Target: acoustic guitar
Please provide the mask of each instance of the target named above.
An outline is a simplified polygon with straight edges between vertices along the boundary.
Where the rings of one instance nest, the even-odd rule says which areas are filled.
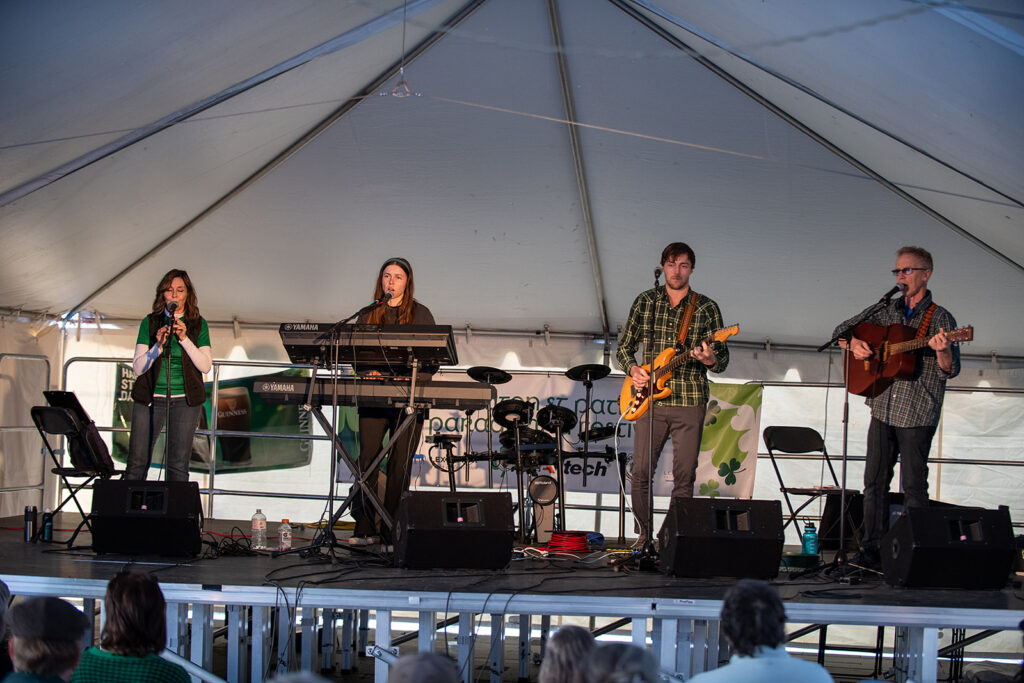
[[[714,332],[684,351],[678,344],[662,351],[650,365],[646,364],[640,367],[650,373],[653,364],[654,383],[655,387],[654,400],[659,400],[671,395],[671,388],[667,386],[673,372],[690,358],[690,351],[705,342],[723,342],[739,332],[739,325],[733,325]],[[636,389],[631,376],[627,375],[620,393],[619,406],[624,420],[634,421],[646,413],[650,402],[650,384],[646,385],[641,389]]]
[[[897,379],[907,379],[914,375],[920,355],[911,352],[928,346],[929,337],[917,337],[917,329],[899,323],[883,326],[864,321],[854,329],[854,336],[866,342],[874,352],[871,357],[862,361],[851,357],[846,365],[846,384],[851,393],[871,398],[879,395]],[[956,330],[945,332],[946,337],[952,342],[964,342],[973,340],[973,326],[968,326]]]

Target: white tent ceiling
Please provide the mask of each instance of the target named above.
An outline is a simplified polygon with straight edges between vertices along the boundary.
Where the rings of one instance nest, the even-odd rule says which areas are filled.
[[[740,340],[814,344],[826,341],[835,323],[877,299],[894,282],[888,273],[899,245],[920,243],[936,256],[932,290],[963,324],[976,325],[975,353],[1024,356],[1024,163],[1024,9],[1018,0],[973,2],[738,0],[409,0],[326,2],[98,0],[71,5],[9,0],[0,10],[0,307],[61,313],[78,308],[137,319],[148,307],[156,281],[170,266],[189,269],[208,320],[339,320],[367,302],[379,263],[395,254],[413,261],[418,296],[442,323],[479,328],[600,332],[622,324],[633,297],[650,283],[660,250],[668,241],[685,240],[698,252],[693,286],[719,300],[726,320],[741,324]],[[392,97],[405,37],[407,98]]]

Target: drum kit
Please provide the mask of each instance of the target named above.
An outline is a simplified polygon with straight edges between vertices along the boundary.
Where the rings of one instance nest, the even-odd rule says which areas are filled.
[[[537,429],[530,427],[534,417],[534,404],[517,398],[506,399],[487,407],[487,425],[497,424],[504,428],[497,437],[502,450],[495,452],[491,429],[487,430],[487,452],[482,454],[470,453],[455,457],[451,451],[462,436],[454,434],[436,434],[428,438],[438,447],[447,449],[446,468],[431,459],[436,468],[448,470],[450,486],[454,492],[454,471],[459,463],[488,460],[488,487],[492,487],[493,465],[496,460],[516,471],[520,537],[525,542],[527,531],[524,477],[528,472],[533,478],[530,485],[531,498],[536,503],[547,505],[557,499],[559,512],[555,530],[564,531],[565,512],[563,466],[565,457],[575,457],[578,453],[567,454],[563,448],[563,437],[580,424],[579,439],[583,442],[582,456],[584,460],[583,474],[585,486],[589,444],[612,437],[616,429],[612,425],[591,428],[590,411],[593,381],[602,379],[610,373],[609,366],[590,364],[572,367],[565,374],[569,379],[583,383],[586,390],[586,405],[581,419],[569,408],[558,405],[545,405],[536,412]],[[512,375],[500,369],[482,366],[468,368],[467,373],[474,380],[492,385],[499,385],[511,381]],[[548,465],[556,467],[559,474],[556,481],[546,475],[537,475],[540,468]],[[542,500],[537,500],[535,491],[543,492]],[[467,451],[470,427],[467,419]]]

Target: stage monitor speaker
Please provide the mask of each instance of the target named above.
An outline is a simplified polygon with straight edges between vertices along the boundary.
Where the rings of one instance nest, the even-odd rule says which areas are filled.
[[[511,494],[507,492],[449,492],[420,491],[406,493],[401,500],[394,528],[395,560],[397,566],[422,569],[447,568],[502,569],[511,561],[515,529],[513,519]]]
[[[907,508],[884,537],[880,548],[885,580],[890,585],[913,587],[979,589],[1000,589],[1007,583],[1014,557],[1014,539],[1008,507],[994,509],[945,507]]]
[[[190,482],[128,481],[124,480],[97,480],[94,486],[91,519],[93,548],[95,552],[140,555],[193,556],[199,553],[201,546],[202,515],[198,483]]]
[[[673,498],[659,535],[661,568],[665,573],[694,578],[727,577],[772,578],[779,574],[784,539],[781,502],[776,500],[754,500],[713,498],[705,499]]]

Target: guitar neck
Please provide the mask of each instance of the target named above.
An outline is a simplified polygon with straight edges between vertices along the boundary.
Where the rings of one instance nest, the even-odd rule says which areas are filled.
[[[674,358],[663,366],[655,371],[655,378],[658,379],[667,374],[671,374],[676,369],[682,365],[689,357],[689,351],[705,342],[710,342],[713,338],[713,334],[701,340],[695,345],[687,349],[676,354]]]
[[[916,350],[928,345],[929,340],[928,336],[923,338],[917,338],[910,340],[889,345],[889,354],[896,354]]]
[[[927,346],[930,340],[930,337],[922,337],[892,344],[888,348],[890,354],[897,354],[915,350]],[[973,335],[973,327],[967,327],[949,332],[946,336],[952,342],[972,341]]]

